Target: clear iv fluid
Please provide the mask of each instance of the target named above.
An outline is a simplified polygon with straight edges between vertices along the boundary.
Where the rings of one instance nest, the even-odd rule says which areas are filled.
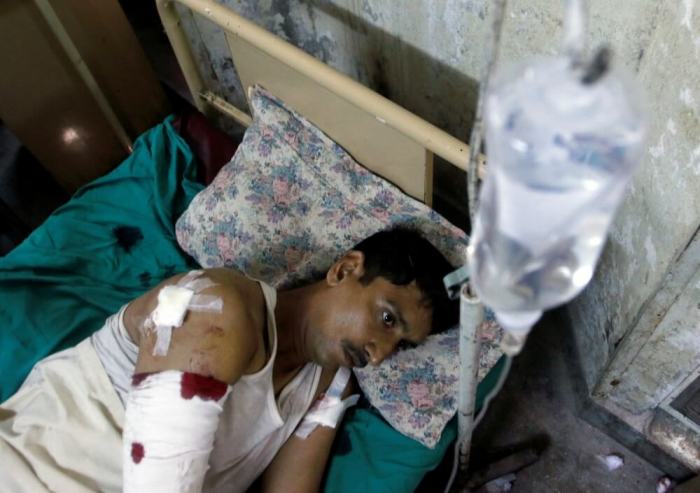
[[[479,207],[469,250],[471,281],[482,301],[494,310],[502,323],[513,317],[535,321],[544,310],[569,301],[585,287],[591,278],[608,229],[632,172],[640,157],[644,131],[644,122],[636,101],[630,97],[630,85],[612,73],[591,84],[585,85],[566,58],[545,59],[495,80],[486,98],[486,147],[488,159],[488,175],[481,192]]]

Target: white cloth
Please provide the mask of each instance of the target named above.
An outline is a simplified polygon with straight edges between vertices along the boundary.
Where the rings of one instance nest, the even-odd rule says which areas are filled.
[[[122,470],[121,439],[124,417],[123,397],[128,392],[137,349],[123,327],[123,309],[108,319],[100,332],[76,346],[38,362],[30,376],[17,393],[0,406],[0,483],[4,492],[120,492]],[[274,288],[260,282],[266,302],[268,339],[272,347],[271,355],[264,368],[254,374],[244,376],[234,385],[226,400],[217,432],[204,487],[207,492],[244,492],[265,469],[301,420],[313,401],[322,369],[311,362],[302,368],[275,400],[272,375],[277,349],[276,328],[274,314],[276,295]]]
[[[124,305],[117,313],[107,319],[104,326],[90,337],[90,341],[111,382],[123,406],[125,406],[127,396],[131,386],[131,378],[133,374],[138,354],[138,348],[131,339],[123,322],[124,313],[128,305]]]
[[[37,363],[30,375],[18,392],[0,406],[0,490],[13,493],[68,492],[73,493],[120,492],[122,479],[121,452],[122,443],[121,434],[124,410],[89,340],[84,340],[77,346],[58,353]]]
[[[322,370],[320,366],[312,363],[305,365],[293,379],[281,391],[279,397],[275,399],[273,383],[273,368],[277,350],[277,341],[274,309],[276,302],[276,289],[260,282],[267,304],[268,336],[272,348],[270,357],[263,369],[256,373],[244,376],[235,384],[225,404],[215,441],[215,447],[210,458],[210,468],[205,478],[204,492],[244,492],[268,466],[280,448],[291,435],[313,402]]]

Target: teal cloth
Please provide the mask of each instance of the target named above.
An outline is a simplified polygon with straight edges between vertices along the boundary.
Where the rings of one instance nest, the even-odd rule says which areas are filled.
[[[0,403],[14,393],[37,361],[52,353],[75,344],[100,328],[108,316],[118,310],[120,306],[141,294],[163,279],[197,266],[177,245],[174,226],[176,220],[202,186],[196,182],[196,166],[191,151],[172,126],[172,116],[145,133],[135,142],[133,153],[115,170],[80,189],[68,203],[58,209],[20,245],[0,260],[0,394]],[[125,227],[133,234],[144,236],[128,250],[119,245],[114,229]]]
[[[329,493],[353,493],[357,492],[370,493],[413,492],[418,486],[425,474],[438,466],[457,436],[457,422],[456,417],[449,422],[435,448],[430,449],[419,442],[403,435],[392,428],[375,409],[359,407],[349,410],[338,432],[324,480],[324,492]],[[476,409],[481,409],[485,396],[495,387],[506,360],[502,357],[478,385],[476,399]]]

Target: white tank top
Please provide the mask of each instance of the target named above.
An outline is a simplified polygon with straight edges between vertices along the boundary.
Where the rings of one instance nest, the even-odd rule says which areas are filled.
[[[321,366],[308,362],[284,388],[275,400],[273,381],[273,370],[277,349],[277,333],[274,312],[276,301],[276,290],[265,283],[260,282],[266,304],[268,340],[272,346],[270,358],[261,370],[253,374],[243,376],[234,385],[225,402],[209,463],[210,467],[205,477],[204,492],[245,492],[258,476],[267,468],[279,449],[294,431],[313,401],[321,373]],[[124,404],[135,365],[138,349],[129,336],[123,323],[125,307],[107,320],[104,327],[92,335],[90,339],[120,399]]]

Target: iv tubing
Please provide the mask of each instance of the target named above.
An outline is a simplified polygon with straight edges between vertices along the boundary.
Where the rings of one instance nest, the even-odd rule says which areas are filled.
[[[574,66],[580,66],[583,62],[583,58],[585,50],[585,31],[584,0],[564,0],[565,13],[564,18],[564,50],[567,56],[571,59]]]
[[[483,129],[483,103],[493,68],[498,58],[502,28],[507,0],[496,0],[494,7],[491,40],[487,47],[484,59],[488,61],[480,82],[475,115],[469,142],[469,163],[467,169],[467,186],[468,208],[471,224],[473,228],[478,206],[478,182],[477,161],[481,149]]]

